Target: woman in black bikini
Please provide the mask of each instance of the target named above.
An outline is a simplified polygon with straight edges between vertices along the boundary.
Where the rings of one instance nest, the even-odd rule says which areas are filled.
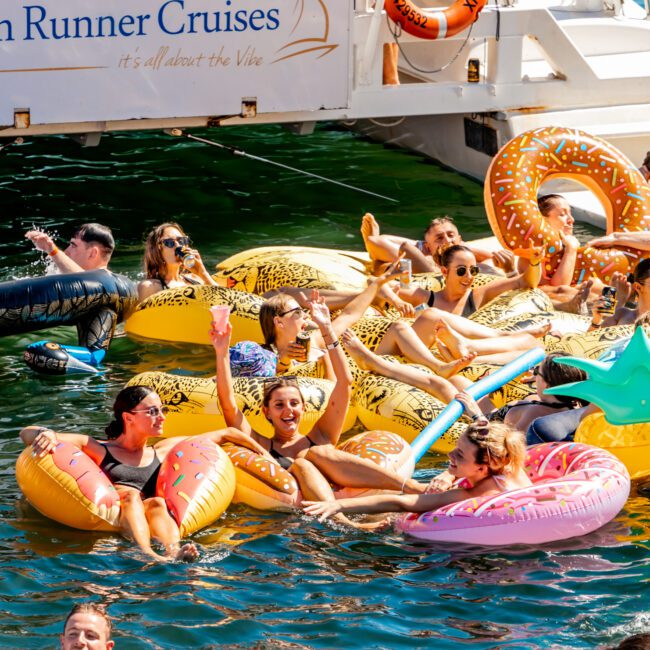
[[[138,284],[138,297],[140,301],[164,289],[192,285],[217,285],[206,269],[200,255],[196,249],[190,248],[191,243],[178,224],[173,222],[168,222],[155,227],[147,236],[145,243],[145,251],[144,262],[146,278]],[[178,254],[179,249],[192,256],[194,263],[191,269],[186,268]]]
[[[255,432],[236,403],[229,362],[230,322],[222,332],[212,329],[210,333],[216,354],[216,380],[219,403],[227,424],[240,430],[249,436],[283,467],[287,468],[296,478],[305,499],[328,501],[335,498],[329,482],[342,486],[357,488],[370,488],[420,493],[427,487],[412,479],[402,480],[395,472],[381,467],[370,461],[336,449],[351,396],[352,377],[337,338],[332,329],[329,311],[323,299],[310,301],[310,317],[319,327],[336,379],[336,383],[324,413],[305,437],[298,430],[304,410],[304,401],[295,379],[279,377],[267,380],[264,393],[263,412],[275,430],[271,440]],[[352,525],[344,516],[340,514],[339,521]]]
[[[531,261],[525,273],[509,278],[499,278],[486,285],[473,288],[474,278],[478,272],[476,259],[472,251],[464,245],[452,245],[441,254],[441,266],[445,280],[444,288],[436,292],[418,288],[407,292],[400,290],[398,295],[416,305],[424,303],[429,307],[421,313],[412,325],[398,321],[391,326],[374,352],[378,355],[404,355],[410,362],[425,365],[441,376],[448,378],[471,361],[497,363],[507,363],[523,351],[541,345],[536,339],[548,333],[550,325],[523,331],[508,333],[467,320],[470,315],[501,293],[515,289],[531,289],[536,287],[541,277],[541,262],[544,256],[544,249],[531,246],[528,252]],[[428,351],[437,341],[439,350],[445,353],[445,362],[459,361],[459,365],[449,373],[442,373],[430,361],[432,354]]]
[[[32,444],[34,453],[41,456],[52,452],[60,441],[69,442],[83,451],[107,474],[118,490],[121,504],[120,527],[123,535],[134,540],[147,555],[158,560],[194,560],[198,554],[193,542],[181,546],[179,528],[169,513],[163,498],[155,496],[156,483],[161,463],[170,451],[182,438],[162,439],[152,445],[146,445],[149,438],[161,438],[166,409],[162,404],[159,396],[148,387],[133,386],[123,389],[117,396],[113,408],[115,418],[105,429],[108,442],[100,442],[87,435],[56,432],[46,427],[30,426],[23,429],[19,435],[26,445]],[[265,453],[263,449],[247,436],[233,428],[207,433],[217,445],[228,441]],[[151,545],[152,537],[161,542],[165,549],[163,557],[155,552]]]
[[[555,359],[569,355],[564,352],[554,352],[549,354],[533,371],[536,393],[522,400],[512,402],[494,411],[494,405],[487,399],[481,401],[480,405],[472,398],[463,391],[455,397],[464,404],[466,412],[469,416],[481,416],[485,411],[491,421],[500,421],[526,434],[530,425],[535,419],[554,413],[583,407],[588,403],[579,399],[566,396],[556,396],[544,395],[544,391],[548,388],[574,382],[585,381],[587,377],[585,371],[571,366],[555,363]]]

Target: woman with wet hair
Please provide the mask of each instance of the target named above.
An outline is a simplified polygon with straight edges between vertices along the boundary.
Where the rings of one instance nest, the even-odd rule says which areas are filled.
[[[52,453],[60,442],[68,442],[83,451],[103,470],[116,487],[120,497],[120,532],[126,537],[134,540],[146,555],[157,560],[194,560],[199,555],[193,543],[181,544],[179,527],[167,509],[164,498],[156,496],[156,484],[161,465],[172,448],[184,438],[162,438],[167,407],[162,406],[160,398],[152,389],[144,386],[128,386],[118,394],[113,405],[114,418],[104,430],[108,441],[99,441],[88,435],[58,432],[43,426],[30,426],[23,429],[19,435],[26,445],[32,445],[34,454],[41,456]],[[225,429],[205,434],[217,444],[228,441],[243,445],[262,453],[263,449],[252,440],[235,429]],[[152,547],[152,537],[165,547],[162,557]],[[147,444],[150,438],[158,440],[152,444]]]
[[[536,392],[522,400],[512,402],[494,411],[494,406],[488,398],[481,400],[480,405],[466,393],[461,393],[456,397],[464,404],[466,413],[471,416],[479,416],[485,413],[491,421],[500,421],[522,432],[526,432],[533,421],[549,414],[578,409],[587,405],[586,401],[576,398],[558,395],[545,395],[544,392],[547,388],[575,382],[584,381],[587,377],[585,371],[568,365],[557,363],[557,359],[568,356],[566,352],[554,352],[547,355],[541,363],[533,369],[532,373],[534,378]]]
[[[435,479],[435,493],[415,494],[390,494],[326,501],[304,502],[303,506],[306,513],[316,516],[321,521],[341,513],[427,512],[463,500],[494,495],[507,491],[530,486],[531,482],[524,470],[526,447],[523,435],[518,431],[502,423],[490,423],[485,417],[480,417],[464,431],[458,440],[456,446],[449,454],[449,469]],[[453,484],[463,478],[468,487],[458,487]]]
[[[152,229],[148,234],[145,241],[144,267],[146,279],[138,283],[138,297],[140,301],[164,289],[195,285],[217,285],[216,281],[209,274],[198,251],[191,247],[191,240],[176,222],[166,222]]]

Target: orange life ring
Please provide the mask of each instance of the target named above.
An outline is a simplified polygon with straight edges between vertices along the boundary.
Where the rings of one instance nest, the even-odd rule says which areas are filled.
[[[526,132],[508,142],[493,159],[487,173],[484,188],[485,208],[493,231],[503,246],[509,249],[526,248],[530,239],[537,245],[546,245],[547,255],[544,264],[544,274],[551,277],[561,261],[563,247],[559,234],[540,213],[537,204],[537,194],[542,183],[557,177],[573,179],[590,189],[599,199],[606,212],[608,233],[615,231],[641,231],[650,228],[650,189],[639,171],[623,154],[606,141],[578,130],[558,127],[545,127]],[[641,251],[628,247],[601,249],[582,247],[578,251],[573,283],[579,283],[595,275],[607,283],[614,272],[628,273],[644,255]]]
[[[416,37],[434,40],[453,36],[466,28],[477,19],[487,0],[457,0],[449,7],[441,11],[424,10],[409,0],[385,0],[385,9],[389,17],[406,32]]]

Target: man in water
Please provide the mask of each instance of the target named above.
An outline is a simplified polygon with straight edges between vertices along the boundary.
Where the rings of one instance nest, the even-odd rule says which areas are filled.
[[[81,225],[73,235],[68,246],[65,250],[60,250],[48,234],[38,230],[28,231],[24,236],[31,241],[36,248],[48,254],[61,273],[71,273],[94,270],[107,269],[110,260],[115,247],[115,243],[111,230],[106,226],[95,223],[87,223]]]
[[[91,603],[79,603],[73,607],[66,619],[63,633],[60,637],[60,650],[86,649],[91,650],[111,650],[114,646],[114,641],[110,640],[111,634],[111,622],[105,609],[102,605]]]

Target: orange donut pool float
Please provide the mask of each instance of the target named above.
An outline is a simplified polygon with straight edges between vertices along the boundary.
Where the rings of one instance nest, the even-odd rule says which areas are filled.
[[[555,127],[545,127],[526,132],[508,142],[495,156],[487,172],[484,188],[485,207],[492,230],[506,249],[527,248],[531,240],[535,245],[546,245],[547,253],[544,263],[544,275],[549,278],[556,270],[561,260],[563,247],[558,231],[550,226],[537,207],[537,195],[542,183],[557,177],[572,179],[582,184],[596,195],[605,209],[608,234],[614,231],[634,232],[648,230],[650,226],[650,188],[636,167],[619,151],[606,141],[578,130]],[[629,273],[646,253],[627,247],[604,249],[580,247],[572,283],[579,283],[595,275],[607,284],[614,272]]]
[[[427,39],[441,39],[453,36],[464,30],[477,19],[487,0],[457,0],[449,7],[441,11],[424,10],[409,0],[385,0],[384,7],[389,17],[406,32],[417,37]]]

